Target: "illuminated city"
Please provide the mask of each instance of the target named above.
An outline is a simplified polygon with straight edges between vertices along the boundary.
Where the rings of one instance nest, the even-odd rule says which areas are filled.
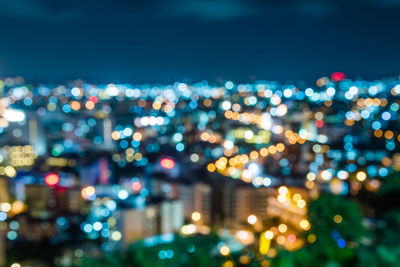
[[[400,0],[292,0],[288,1],[256,0],[100,0],[96,1],[0,0],[0,267],[400,267]]]
[[[116,252],[131,251],[132,264],[148,253],[147,261],[175,265],[196,251],[196,244],[179,251],[175,242],[189,244],[210,238],[207,255],[222,266],[245,265],[254,262],[263,266],[269,264],[283,251],[295,251],[322,241],[343,252],[372,241],[370,237],[342,227],[377,228],[379,223],[373,219],[384,207],[371,205],[369,200],[393,190],[388,183],[398,183],[400,167],[399,128],[400,79],[385,79],[376,81],[348,80],[343,73],[334,73],[329,77],[321,77],[312,87],[265,81],[243,84],[227,81],[220,84],[199,83],[191,84],[177,82],[169,85],[89,84],[78,81],[63,85],[32,85],[19,78],[7,78],[0,81],[1,95],[0,118],[1,134],[1,194],[0,215],[2,236],[3,260],[7,249],[8,260],[33,260],[35,256],[21,254],[21,248],[42,244],[56,251],[54,255],[47,255],[41,250],[39,260],[48,257],[58,266],[92,266],[90,262]],[[342,206],[340,198],[356,199],[364,214],[363,222],[355,202]],[[332,194],[329,205],[324,204],[319,195]],[[320,227],[321,216],[331,216]]]

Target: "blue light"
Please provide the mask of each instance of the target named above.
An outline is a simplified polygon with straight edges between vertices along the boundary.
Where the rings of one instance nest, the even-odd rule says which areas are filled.
[[[63,112],[68,113],[71,111],[71,108],[69,104],[64,104],[62,107]]]
[[[372,124],[372,128],[375,130],[377,130],[381,128],[381,123],[378,121],[374,121]]]
[[[394,150],[396,146],[394,142],[393,141],[389,141],[386,143],[386,147],[389,151],[393,151]]]
[[[382,119],[386,121],[390,120],[391,116],[391,114],[387,111],[386,111],[382,113]]]
[[[357,166],[356,165],[352,163],[352,164],[347,165],[346,169],[350,172],[352,173],[353,172],[357,170]]]
[[[17,232],[13,231],[11,231],[7,233],[7,238],[10,240],[15,240],[18,236]]]
[[[120,147],[124,149],[127,148],[129,144],[127,140],[122,140],[120,143]]]
[[[333,230],[335,231],[332,231],[331,235],[333,239],[337,240],[338,239],[342,236],[340,234],[337,230]]]
[[[98,145],[102,143],[102,137],[99,136],[95,136],[93,139],[94,144]]]
[[[187,250],[188,250],[189,253],[193,253],[195,250],[195,246],[194,245],[190,245]]]
[[[171,250],[167,250],[166,253],[167,258],[172,258],[174,256],[174,252]]]
[[[6,213],[1,211],[0,214],[0,221],[5,221],[7,218],[7,214]]]
[[[91,224],[85,224],[83,228],[84,232],[89,233],[91,232],[93,228]]]
[[[9,225],[10,229],[14,230],[18,230],[20,225],[19,224],[17,221],[11,221]]]
[[[28,98],[24,98],[23,102],[26,106],[30,106],[33,102],[32,99],[27,97]]]
[[[383,167],[384,168],[380,168],[378,172],[379,174],[379,176],[384,177],[388,175],[388,169]]]
[[[105,238],[108,238],[109,236],[109,230],[107,229],[103,229],[101,232],[101,236]]]
[[[346,245],[346,241],[344,239],[340,239],[337,241],[337,245],[341,248],[344,248]]]
[[[369,176],[374,177],[377,175],[378,171],[376,166],[372,165],[371,165],[367,167],[367,172]]]
[[[158,257],[161,259],[165,259],[167,255],[166,256],[166,251],[162,250],[160,250],[158,254]]]
[[[180,143],[176,144],[176,150],[180,152],[184,150],[185,149],[185,145],[183,143]]]

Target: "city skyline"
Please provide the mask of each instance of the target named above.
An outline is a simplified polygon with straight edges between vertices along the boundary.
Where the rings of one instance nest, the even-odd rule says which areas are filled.
[[[305,80],[308,84],[320,77],[336,71],[344,72],[351,78],[361,77],[370,80],[398,75],[397,63],[400,59],[400,52],[397,48],[400,38],[396,33],[399,23],[396,17],[400,7],[395,1],[306,1],[302,0],[276,3],[272,1],[210,0],[130,2],[108,1],[80,3],[72,1],[63,4],[50,1],[19,0],[10,2],[0,1],[0,20],[2,27],[2,41],[0,45],[0,76],[22,76],[33,82],[64,82],[81,78],[93,83],[115,82],[128,83],[146,83],[182,81],[196,82],[204,79],[214,81],[220,79],[248,82],[255,78],[260,80],[297,81]]]

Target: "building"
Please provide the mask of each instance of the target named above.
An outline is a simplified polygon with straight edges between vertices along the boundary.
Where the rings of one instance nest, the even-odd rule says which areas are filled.
[[[198,223],[208,225],[212,224],[212,189],[210,185],[202,183],[195,183],[189,185],[183,184],[179,185],[179,197],[183,203],[183,211],[185,220],[190,221],[193,212],[198,212],[202,215]]]

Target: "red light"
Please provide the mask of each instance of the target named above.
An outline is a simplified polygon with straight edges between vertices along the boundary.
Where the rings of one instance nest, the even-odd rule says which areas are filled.
[[[336,73],[332,73],[331,76],[331,80],[335,82],[342,81],[346,78],[346,75],[344,73],[340,72],[334,72]]]
[[[295,235],[294,234],[290,234],[289,236],[288,234],[288,241],[292,243],[294,243],[296,240],[297,239]]]
[[[98,98],[95,96],[91,96],[90,95],[89,100],[96,104],[98,102]]]
[[[171,159],[167,158],[163,158],[162,160],[161,158],[160,164],[163,168],[168,169],[173,169],[175,165],[175,162]]]
[[[141,183],[138,181],[136,181],[132,183],[131,187],[133,191],[139,191],[141,188]]]
[[[45,176],[45,182],[47,185],[52,187],[58,184],[60,179],[58,175],[56,173],[52,173]]]
[[[316,127],[321,128],[325,125],[324,124],[323,120],[316,120],[315,123]]]

